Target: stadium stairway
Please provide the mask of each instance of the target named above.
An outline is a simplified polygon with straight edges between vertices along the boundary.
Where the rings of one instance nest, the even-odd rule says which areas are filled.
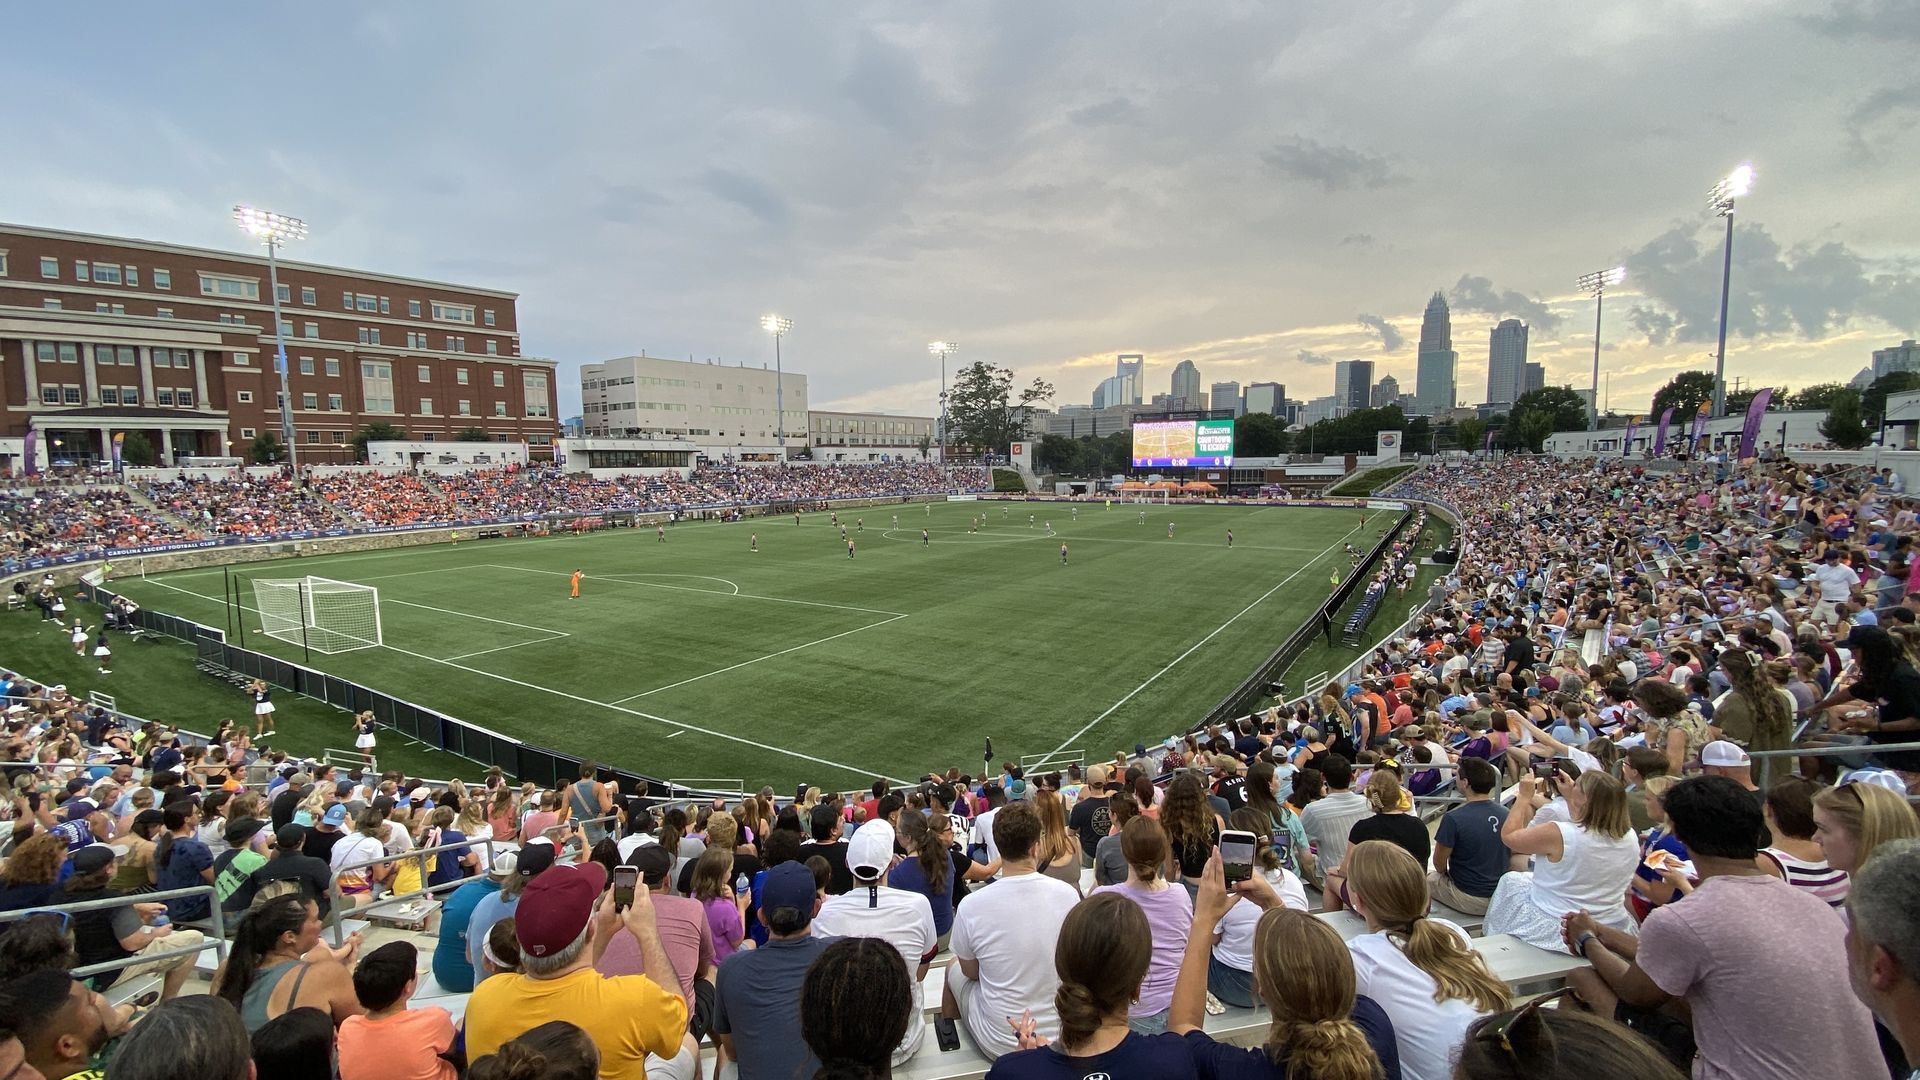
[[[206,527],[205,523],[189,521],[161,507],[150,499],[138,485],[129,482],[121,487],[131,500],[151,516],[172,525],[183,533],[191,535],[199,535]]]

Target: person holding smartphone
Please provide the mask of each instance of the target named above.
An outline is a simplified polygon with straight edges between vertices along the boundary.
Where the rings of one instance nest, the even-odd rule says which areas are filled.
[[[1603,924],[1632,935],[1636,927],[1625,905],[1626,891],[1640,861],[1640,848],[1628,818],[1625,792],[1620,782],[1602,771],[1584,771],[1575,780],[1564,770],[1556,770],[1551,783],[1567,801],[1571,820],[1534,821],[1548,782],[1531,773],[1521,779],[1518,794],[1501,830],[1501,837],[1512,854],[1533,856],[1533,871],[1503,874],[1488,905],[1485,926],[1487,935],[1508,933],[1538,947],[1556,951],[1563,947],[1560,919],[1571,911],[1586,911]]]

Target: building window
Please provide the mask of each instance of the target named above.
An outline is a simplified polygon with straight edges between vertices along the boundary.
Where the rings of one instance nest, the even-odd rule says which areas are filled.
[[[277,285],[276,292],[276,297],[279,303],[291,303],[291,287],[285,284]]]
[[[137,350],[131,346],[119,346],[116,350],[118,364],[122,366],[135,366],[137,362]]]
[[[492,374],[493,386],[497,388],[505,388],[505,375],[503,371],[495,370]]]
[[[489,355],[497,355],[497,342],[492,339],[488,339],[485,343],[485,352]]]
[[[354,310],[354,293],[350,292],[343,292],[343,309],[349,311]]]
[[[116,405],[120,404],[119,393],[118,387],[100,387],[100,396],[102,405]]]
[[[343,396],[340,394],[329,394],[327,397],[327,405],[328,411],[338,412],[343,411]]]
[[[390,315],[390,302],[388,297],[383,296],[379,298],[379,313],[383,315]]]
[[[432,432],[424,432],[421,437],[423,441],[431,442],[436,441],[436,433]]]
[[[376,345],[381,344],[381,333],[380,328],[375,327],[369,329],[370,343]]]
[[[61,388],[53,383],[41,386],[41,399],[44,404],[59,404],[61,400]]]
[[[320,442],[320,433],[316,430],[309,430],[304,433],[305,437],[304,441],[309,444],[316,444]]]
[[[65,404],[77,405],[82,403],[81,387],[74,385],[68,385],[63,388],[63,399]]]
[[[89,267],[88,261],[80,260],[75,260],[75,279],[80,282],[84,283],[90,280]]]
[[[231,354],[233,363],[237,366],[245,367],[250,365],[250,356],[248,353],[236,351]]]
[[[56,298],[47,298],[42,300],[43,309],[56,311],[62,309],[62,303],[60,299]]]
[[[457,400],[457,413],[461,416],[472,416],[470,400]]]
[[[124,266],[124,272],[125,284],[130,287],[138,287],[139,283],[138,268],[133,266]],[[0,265],[0,273],[4,273],[4,267]]]
[[[153,268],[152,277],[154,288],[166,290],[171,290],[171,274],[169,269],[161,268]]]
[[[258,280],[199,272],[200,291],[202,295],[253,301],[259,301],[260,295]]]
[[[301,301],[304,306],[314,306],[317,302],[317,296],[315,287],[306,286],[301,288]]]
[[[105,366],[114,364],[114,351],[112,346],[102,345],[95,345],[93,349],[93,358],[97,366]]]
[[[185,389],[178,389],[176,392],[176,405],[183,408],[190,408],[194,406],[194,400],[193,391]]]
[[[505,401],[495,401],[493,404],[493,415],[497,417],[503,417],[507,416],[507,405]]]
[[[58,355],[60,363],[77,363],[79,358],[79,346],[74,343],[60,343],[58,347]]]
[[[357,310],[364,313],[379,313],[379,302],[377,297],[365,294],[360,294],[355,297],[355,305]]]
[[[548,403],[548,377],[545,371],[525,371],[523,375],[523,391],[525,399],[525,416],[544,418],[550,416],[550,407]]]
[[[236,399],[238,403],[245,404],[251,404],[253,401],[253,395],[252,391],[244,390],[236,391]]]
[[[393,413],[395,409],[392,364],[388,362],[361,361],[363,408],[369,412]]]
[[[496,324],[495,312],[491,309],[485,309],[483,312],[483,324],[488,327],[494,327]]]
[[[189,350],[174,350],[173,359],[173,366],[178,369],[190,369],[193,365],[193,357]]]
[[[431,308],[433,319],[437,321],[462,323],[470,325],[475,322],[475,311],[472,305],[445,303],[434,301]]]
[[[431,382],[431,366],[422,364],[417,366],[417,381],[421,383],[427,383]]]
[[[174,405],[174,396],[173,391],[169,388],[161,388],[156,391],[156,400],[158,405],[170,407]]]
[[[432,415],[434,411],[434,403],[432,397],[419,398],[419,407],[418,412],[424,415]]]
[[[465,352],[464,337],[449,335],[446,338],[447,351],[452,352]]]
[[[368,328],[364,327],[358,327],[358,339],[360,344],[370,344],[370,338]]]
[[[331,432],[331,441],[336,444],[344,444],[346,432],[338,429]]]
[[[306,339],[315,340],[319,339],[319,328],[317,323],[313,322],[305,322],[303,325],[303,335]]]
[[[468,369],[462,368],[456,368],[456,384],[464,386],[469,384],[469,374]]]
[[[173,309],[162,307],[156,309],[156,317],[163,319],[172,319],[174,315]]]
[[[253,439],[256,435],[256,429],[249,427],[242,427],[240,430],[240,436],[244,439]]]
[[[301,401],[300,408],[309,411],[318,409],[318,399],[316,394],[312,393],[303,393],[301,396]]]
[[[298,361],[299,374],[306,376],[310,376],[314,375],[316,370],[313,357],[301,357]]]
[[[40,269],[42,277],[48,279],[57,279],[59,275],[59,263],[57,258],[43,255],[40,259]]]
[[[341,373],[340,361],[336,358],[326,358],[324,361],[324,372],[327,377],[338,377]]]
[[[36,342],[36,359],[43,363],[55,363],[57,353],[53,342]]]
[[[95,263],[92,267],[92,279],[94,283],[111,284],[122,284],[122,269],[119,265]]]
[[[279,334],[283,337],[290,337],[294,336],[294,327],[291,320],[281,319],[278,324]]]
[[[422,311],[422,306],[420,301],[416,300],[408,300],[409,317],[420,318]]]
[[[501,432],[495,435],[495,442],[505,443],[509,441],[509,433]]]

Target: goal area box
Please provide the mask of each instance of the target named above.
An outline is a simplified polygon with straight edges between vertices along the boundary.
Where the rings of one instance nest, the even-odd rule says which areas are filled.
[[[261,619],[261,632],[272,638],[328,654],[383,645],[378,588],[323,577],[309,576],[297,579],[254,579],[253,584],[255,605]]]

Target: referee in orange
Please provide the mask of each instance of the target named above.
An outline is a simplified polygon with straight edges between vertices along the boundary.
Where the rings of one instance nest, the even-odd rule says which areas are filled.
[[[571,574],[570,584],[571,588],[570,595],[570,599],[578,599],[580,596],[580,586],[584,574],[581,569],[577,569]]]

